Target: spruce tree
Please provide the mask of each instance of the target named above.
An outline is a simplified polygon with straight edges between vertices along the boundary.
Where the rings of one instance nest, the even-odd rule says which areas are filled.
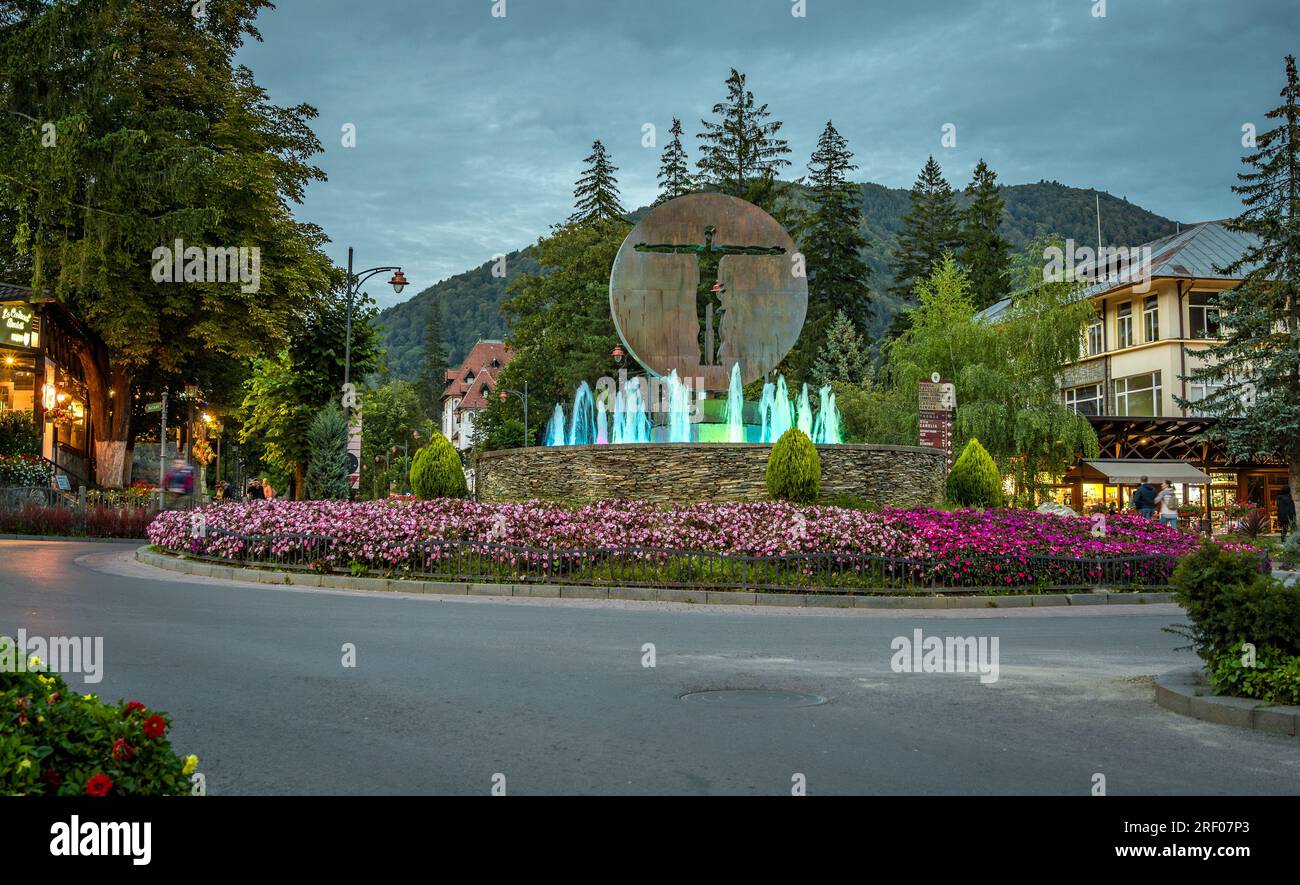
[[[859,331],[868,328],[871,318],[869,280],[871,270],[861,255],[868,244],[861,232],[863,217],[860,187],[847,179],[848,173],[859,168],[851,162],[853,155],[842,136],[829,120],[810,160],[808,187],[811,210],[802,246],[809,272],[809,323],[820,338],[837,312],[844,312]]]
[[[781,168],[791,164],[784,156],[790,152],[787,142],[778,135],[782,125],[781,121],[772,120],[766,104],[756,106],[752,92],[746,89],[746,76],[733,68],[726,82],[728,93],[726,100],[713,105],[712,113],[718,117],[717,121],[701,120],[704,130],[697,137],[702,143],[702,154],[697,163],[704,184],[722,193],[746,199],[771,211],[776,195],[776,177]]]
[[[895,283],[890,291],[909,302],[913,302],[913,291],[917,283],[929,277],[936,262],[941,261],[945,253],[956,251],[960,244],[959,221],[953,190],[943,176],[940,166],[931,155],[920,173],[911,191],[911,209],[903,218],[904,227],[898,238],[898,247],[893,260]]]
[[[662,153],[660,170],[657,177],[660,183],[660,192],[654,206],[691,192],[695,189],[695,182],[689,168],[687,154],[682,142],[683,129],[679,118],[674,117],[670,132],[673,137]]]
[[[962,214],[961,241],[961,262],[970,277],[972,298],[977,309],[984,309],[1010,293],[1010,242],[999,233],[1004,211],[1004,202],[999,193],[995,174],[981,158],[965,192],[973,199]]]
[[[446,386],[446,373],[448,366],[448,355],[442,343],[441,324],[442,307],[439,301],[431,296],[428,315],[423,338],[423,353],[420,370],[417,379],[417,388],[421,406],[426,416],[437,421],[442,394]]]
[[[1279,125],[1256,136],[1255,152],[1242,158],[1251,171],[1237,174],[1240,182],[1232,189],[1242,197],[1243,212],[1228,223],[1229,229],[1256,236],[1258,241],[1227,267],[1215,269],[1226,277],[1241,277],[1240,284],[1218,296],[1224,338],[1204,352],[1187,378],[1220,387],[1196,403],[1178,397],[1178,404],[1224,420],[1214,428],[1235,458],[1279,456],[1287,462],[1291,489],[1300,488],[1300,88],[1294,55],[1285,57],[1285,84],[1281,92],[1282,103],[1265,116]]]
[[[866,343],[847,314],[841,309],[830,325],[810,375],[810,381],[818,387],[835,382],[861,384],[868,380],[871,372],[869,355]]]
[[[621,219],[625,212],[621,205],[616,173],[619,168],[613,165],[601,140],[593,142],[592,152],[584,161],[588,166],[576,182],[574,193],[575,210],[568,220],[570,224],[584,225],[594,222]]]
[[[332,400],[315,415],[306,434],[309,451],[309,461],[306,477],[305,497],[310,500],[337,500],[349,497],[348,468],[349,464],[347,448],[348,436],[347,420],[338,404]]]

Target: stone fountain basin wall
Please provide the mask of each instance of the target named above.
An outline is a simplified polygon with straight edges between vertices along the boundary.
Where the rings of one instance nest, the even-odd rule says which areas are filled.
[[[537,498],[572,503],[584,503],[605,498],[639,499],[662,503],[706,501],[750,501],[767,499],[765,471],[772,444],[646,444],[523,448],[480,453],[476,468],[476,499],[487,502],[517,501]],[[944,453],[937,448],[846,444],[817,446],[822,466],[821,494],[823,501],[850,495],[882,506],[934,505],[942,500],[946,469]]]

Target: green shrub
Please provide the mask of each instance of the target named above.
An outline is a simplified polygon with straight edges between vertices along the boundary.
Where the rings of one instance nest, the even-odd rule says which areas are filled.
[[[306,498],[312,500],[338,500],[348,498],[350,494],[348,453],[347,448],[348,434],[347,419],[339,405],[331,401],[316,414],[308,430],[307,439],[309,458],[304,490]]]
[[[18,652],[10,641],[0,639],[0,796],[31,795],[190,795],[190,777],[198,763],[197,757],[180,758],[165,735],[170,725],[167,717],[136,702],[112,705],[72,690],[58,673],[33,672],[13,659]]]
[[[1288,569],[1300,568],[1300,531],[1292,531],[1283,545],[1278,558],[1280,563]]]
[[[971,438],[954,464],[947,478],[946,495],[949,503],[967,507],[996,507],[1002,505],[1002,477],[995,463],[987,451],[976,438]]]
[[[469,494],[459,453],[446,437],[435,432],[429,444],[417,451],[413,459],[409,477],[412,491],[416,497],[423,500],[448,497],[465,497]]]
[[[1209,663],[1210,682],[1220,694],[1257,699],[1271,704],[1294,705],[1300,704],[1300,656],[1288,656],[1273,648],[1257,649],[1252,665],[1245,653],[1244,643],[1238,643],[1235,647],[1214,657]]]
[[[1286,587],[1263,572],[1267,561],[1257,552],[1229,550],[1207,538],[1195,552],[1182,558],[1171,577],[1177,600],[1184,608],[1191,626],[1168,628],[1189,639],[1197,654],[1209,664],[1244,642],[1252,643],[1258,650],[1273,649],[1284,656],[1300,656],[1300,588]]]
[[[820,489],[821,470],[820,459],[815,446],[807,435],[798,429],[792,427],[784,433],[772,448],[766,468],[766,484],[770,497],[775,500],[785,500],[797,503],[811,503],[817,499]]]
[[[6,410],[0,413],[0,456],[13,455],[38,455],[39,435],[33,413],[24,411]]]

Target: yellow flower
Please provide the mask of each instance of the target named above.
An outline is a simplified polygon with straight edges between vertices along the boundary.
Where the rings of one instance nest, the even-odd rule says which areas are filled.
[[[52,677],[42,676],[38,676],[38,680],[45,686],[49,686],[54,685],[55,681]]]
[[[37,720],[38,724],[44,723],[45,719],[46,718],[42,715],[38,715]]]
[[[199,761],[198,756],[191,754],[186,758],[183,769],[183,774],[188,777],[194,773],[197,768]]]
[[[85,701],[92,701],[97,697],[93,694],[85,694],[82,699]]]
[[[28,664],[28,670],[34,670],[41,667],[42,663],[38,656],[34,656],[29,657]]]
[[[30,760],[25,758],[20,762],[18,766],[19,770],[25,770],[31,767],[32,764]]]

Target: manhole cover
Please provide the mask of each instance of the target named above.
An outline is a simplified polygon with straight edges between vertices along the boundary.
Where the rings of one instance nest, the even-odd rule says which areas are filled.
[[[764,707],[789,708],[815,706],[827,703],[828,699],[820,695],[778,690],[744,689],[710,690],[687,693],[681,696],[682,701],[720,706],[749,708]]]

